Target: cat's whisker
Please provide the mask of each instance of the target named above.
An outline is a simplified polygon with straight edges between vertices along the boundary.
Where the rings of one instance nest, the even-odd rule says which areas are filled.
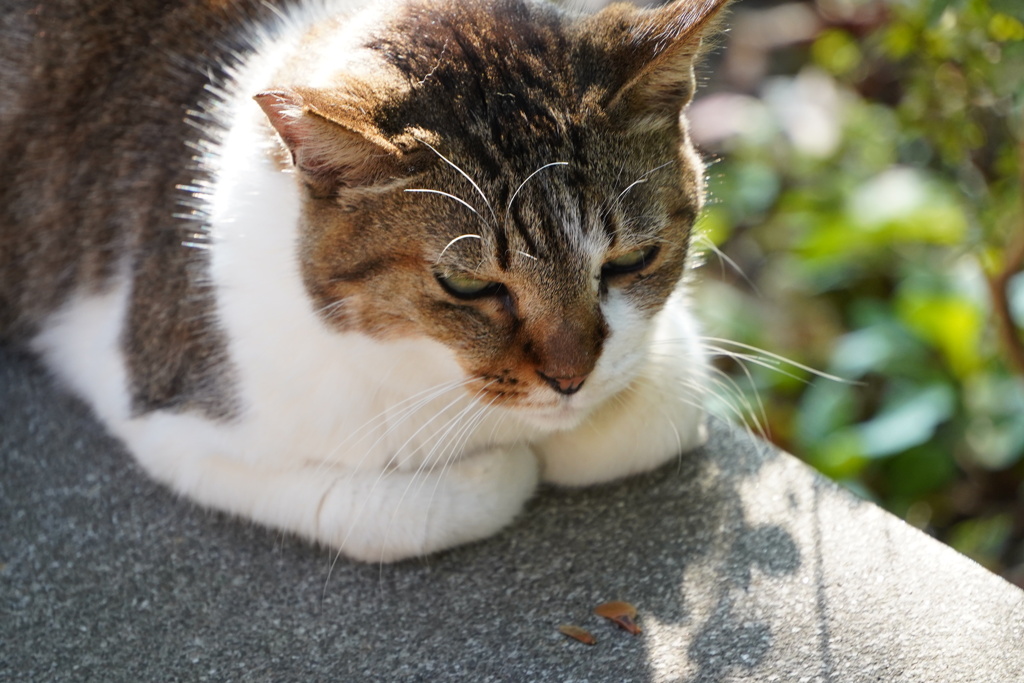
[[[451,199],[455,201],[469,210],[477,216],[486,221],[473,206],[459,197],[444,191],[422,188],[408,188],[403,190],[405,193],[412,193],[435,194]]]
[[[643,174],[631,183],[623,190],[619,193],[611,203],[612,207],[613,207],[619,204],[623,197],[636,187],[647,182],[650,175],[674,163],[674,161],[670,161],[651,169]]]
[[[676,442],[676,453],[681,455],[683,451],[683,440],[678,430],[673,421],[660,403],[654,405],[664,419],[665,423],[670,427]],[[637,377],[638,383],[646,384],[649,390],[659,391],[663,396],[669,393],[665,388],[660,386],[653,377],[644,374]],[[689,396],[685,398],[681,397],[677,394],[673,394],[672,398],[679,401],[684,404],[702,411],[704,407],[695,397]],[[689,388],[690,382],[684,382],[682,386]]]
[[[612,203],[617,205],[621,199],[631,190],[635,187],[639,185],[647,182],[647,178],[643,177],[634,181],[627,186],[620,194],[616,196]]]
[[[474,238],[483,241],[483,237],[476,234],[465,234],[451,240],[442,250],[437,258],[436,262],[439,263],[448,249],[458,242],[464,239],[470,239]]]
[[[339,443],[332,448],[318,466],[317,471],[322,472],[332,466],[334,459],[344,445],[348,443],[356,436],[376,425],[386,423],[389,410],[385,409],[365,422],[359,427],[351,432]],[[396,366],[392,365],[380,379],[376,385],[370,399],[370,404],[377,403],[381,390],[386,386]],[[431,387],[397,403],[395,407],[400,407],[419,398],[426,393],[431,393],[452,383],[446,382]],[[366,456],[356,465],[361,466]]]
[[[479,405],[479,393],[474,398],[474,402],[456,416],[453,422],[461,421],[465,415],[475,408],[476,412],[465,421],[452,438],[448,440],[449,429],[437,442],[424,462],[430,462],[425,475],[431,475],[439,462],[442,467],[440,474],[437,478],[426,509],[429,510],[441,480],[452,464],[463,454],[464,446],[473,435],[480,423],[486,418],[491,407],[497,399],[493,398],[483,405]],[[443,448],[439,456],[435,458],[438,448]],[[423,473],[422,468],[417,474]]]
[[[509,413],[505,411],[497,412],[497,419],[492,424],[488,437],[488,443],[494,443],[499,429],[503,427],[506,420],[509,416]]]
[[[686,383],[696,396],[713,397],[722,401],[732,416],[741,423],[750,426],[752,430],[766,436],[768,432],[767,414],[752,375],[740,358],[739,367],[740,367],[753,391],[756,403],[751,401],[735,379],[723,370],[713,366],[706,368],[709,374],[702,377],[703,381],[718,388],[717,392],[711,391],[708,386],[701,385],[697,380],[690,380]],[[656,343],[670,342],[673,340],[660,340]],[[662,353],[667,357],[675,357],[670,354]]]
[[[421,409],[423,402],[428,402],[445,393],[465,386],[473,382],[474,378],[462,378],[439,383],[426,388],[390,405],[368,421],[360,430],[376,421],[387,420],[393,410],[400,409],[397,416],[400,420],[409,413]]]
[[[727,255],[724,251],[714,244],[708,236],[702,232],[697,231],[693,238],[697,243],[698,247],[711,252],[724,264],[728,266],[750,287],[753,292],[759,296],[761,295],[760,289],[746,274],[736,261]]]
[[[456,413],[427,439],[434,443],[423,458],[423,464],[429,464],[429,471],[432,471],[438,459],[436,455],[439,449],[448,450],[454,446],[454,442],[449,437],[453,429],[457,429],[462,418],[478,406],[480,397],[484,391],[483,387],[470,398],[470,402]],[[421,466],[418,472],[423,471]],[[457,434],[462,434],[460,430]]]
[[[377,479],[370,491],[374,490],[381,479],[393,468],[400,467],[402,463],[401,457],[410,458],[423,447],[422,443],[406,454],[406,448],[412,442],[426,429],[449,409],[465,397],[461,392],[456,398],[449,402],[421,425],[400,445],[396,448],[388,460],[382,467]],[[366,450],[359,460],[360,466],[370,454],[374,452],[378,445],[414,414],[452,389],[448,389],[416,403],[411,407],[383,432],[378,437]],[[429,439],[436,435],[437,430],[424,441],[429,442]],[[467,380],[459,384],[463,386],[472,380]]]
[[[371,497],[381,482],[390,472],[395,465],[407,445],[416,438],[419,433],[439,417],[450,407],[463,398],[463,396],[459,396],[453,401],[449,403],[436,413],[422,425],[402,444],[397,448],[388,461],[380,470],[369,490],[366,496]],[[344,549],[344,548],[352,534],[358,526],[359,521],[362,519],[363,512],[361,509],[349,523],[348,528],[344,536],[338,544],[339,549]],[[375,443],[360,460],[361,463],[377,443]],[[443,424],[440,429],[436,431],[428,439],[436,435],[444,426]],[[449,418],[445,425],[452,421],[453,418]],[[470,402],[471,406],[475,400],[474,396]],[[412,453],[414,453],[422,446],[418,446]],[[382,544],[382,553],[384,548],[387,544]],[[389,528],[394,518],[389,523]],[[330,571],[328,574],[328,581],[330,576]],[[465,408],[458,411],[461,413]],[[406,457],[411,457],[411,453]]]
[[[710,352],[715,356],[732,358],[738,361],[747,361],[805,383],[808,381],[783,369],[783,366],[790,366],[823,379],[850,385],[857,385],[862,383],[844,378],[819,370],[786,357],[749,344],[723,338],[707,336],[701,336],[696,339],[701,344],[703,349]],[[689,339],[658,339],[651,342],[652,346],[677,344],[684,345],[694,341]],[[730,349],[722,345],[731,345],[752,353],[741,353]]]
[[[474,410],[479,408],[478,415],[484,412],[488,406],[479,407],[479,396],[484,392],[485,388],[481,388],[471,399],[469,403],[461,409],[427,439],[435,442],[424,458],[422,463],[416,470],[403,490],[393,510],[384,534],[385,540],[389,535],[391,529],[404,501],[416,482],[422,481],[433,472],[441,458],[434,457],[439,448],[443,448],[442,453],[448,453],[442,466],[442,477],[447,468],[447,462],[461,450],[461,444],[456,443],[459,439],[449,440],[448,437],[453,429],[458,428],[464,417]],[[424,524],[429,525],[428,515],[424,515]],[[463,425],[458,433],[465,431],[467,425]],[[440,477],[437,478],[434,491],[440,482]],[[430,507],[428,503],[425,510],[429,512]],[[380,563],[383,564],[383,556]]]
[[[479,407],[476,413],[469,417],[463,426],[451,441],[442,457],[431,460],[428,475],[432,474],[438,462],[441,462],[441,471],[435,479],[434,487],[430,495],[425,509],[427,513],[424,517],[425,524],[429,518],[429,513],[432,508],[441,482],[450,469],[464,452],[465,445],[475,433],[479,426],[488,416],[491,408],[498,399],[494,396],[485,404]]]
[[[366,450],[364,454],[358,461],[357,469],[384,438],[392,433],[408,419],[427,405],[450,391],[461,388],[473,382],[473,377],[453,383],[440,384],[440,388],[401,411],[394,421]],[[457,397],[438,410],[407,438],[394,452],[387,462],[381,467],[381,472],[373,486],[375,488],[381,477],[393,468],[406,447],[426,428],[460,400],[466,397],[460,393]],[[382,412],[382,419],[386,422],[388,418],[387,410]],[[444,428],[443,425],[427,438],[428,442],[439,430]],[[423,446],[419,446],[406,456],[409,457]]]
[[[556,166],[561,166],[568,165],[568,162],[562,161],[547,163],[530,174],[516,189],[511,196],[506,206],[504,224],[507,224],[512,205],[520,192],[527,183],[545,169]]]
[[[465,399],[465,395],[460,395],[444,406],[432,417],[426,421],[407,438],[396,450],[396,455],[402,453],[410,443],[414,440],[428,427],[436,420],[443,415],[458,402]],[[424,439],[424,444],[419,445],[410,453],[408,457],[421,449],[442,430],[453,418],[449,418],[450,419]],[[487,385],[479,390],[470,399],[471,404],[475,399],[485,389]],[[390,467],[394,464],[394,456],[387,466]]]
[[[736,379],[722,369],[712,366],[707,369],[708,374],[704,376],[703,381],[707,382],[709,386],[691,385],[691,389],[700,392],[706,397],[712,397],[721,401],[738,422],[747,426],[757,433],[767,436],[769,432],[767,414],[762,400],[748,368],[744,364],[739,364],[753,393],[752,401]],[[714,404],[710,402],[709,407],[714,410]],[[713,391],[711,387],[717,387],[717,391]]]
[[[764,405],[759,392],[753,387],[753,401],[748,397],[734,377],[717,368],[713,368],[706,380],[720,390],[708,393],[721,401],[738,422],[747,426],[753,431],[767,438],[770,434],[769,423]],[[711,408],[716,407],[711,403]]]
[[[667,387],[660,385],[657,377],[644,374],[639,376],[635,380],[637,384],[646,384],[650,390],[657,391],[667,398],[669,397],[697,410],[703,411],[706,407],[702,399],[711,393],[708,388],[698,380],[692,378],[680,381],[673,387],[687,389],[686,396],[681,396]],[[672,426],[681,447],[682,439],[674,425]]]
[[[769,359],[764,359],[751,354],[740,353],[709,345],[705,348],[717,357],[728,358],[741,363],[747,363],[770,370],[784,376],[802,383],[808,384],[809,380],[794,373],[786,370],[781,366],[780,362]]]
[[[322,463],[329,466],[333,461],[334,455],[343,447],[351,443],[356,436],[369,432],[386,423],[392,421],[391,425],[370,446],[367,450],[367,455],[387,436],[409,418],[431,402],[449,392],[462,388],[474,380],[470,378],[445,382],[428,388],[390,406],[365,422],[335,446]],[[357,462],[360,466],[365,460],[366,454]],[[359,443],[364,438],[361,436],[355,443]]]
[[[707,410],[726,420],[733,420],[748,427],[752,431],[767,437],[766,419],[759,397],[757,408],[733,377],[718,368],[711,368],[710,373],[699,380],[695,379],[680,380],[674,385],[686,390],[688,397],[684,399],[677,394],[673,394],[674,398],[698,410]],[[726,410],[725,414],[719,413],[717,404],[709,398],[717,399]]]
[[[430,403],[446,393],[459,389],[474,380],[470,378],[454,382],[447,382],[419,393],[395,405],[397,406],[412,402],[412,404],[401,411],[395,420],[364,452],[352,469],[359,470],[378,444],[414,414]],[[381,467],[380,472],[370,489],[370,494],[375,491],[382,478],[394,465],[408,441],[393,452],[387,463]],[[320,517],[326,500],[332,493],[334,485],[325,490],[318,506],[316,516],[316,526],[320,527]],[[320,462],[318,470],[324,471],[330,468],[336,453],[340,452],[341,446],[339,445],[334,448],[329,456]],[[338,547],[342,549],[363,515],[361,511],[351,522],[344,538]],[[420,431],[452,405],[461,398],[461,394],[421,426]],[[387,423],[388,411],[384,410],[372,422]],[[329,581],[334,564],[332,563],[325,581]],[[419,400],[414,399],[424,394],[429,394]],[[346,475],[342,474],[335,481],[339,481]],[[364,424],[358,431],[366,428],[368,423]],[[350,435],[342,444],[352,439]]]
[[[439,410],[413,433],[403,444],[398,447],[389,459],[381,468],[368,493],[370,497],[384,479],[400,461],[404,449],[419,433],[463,397],[459,396]],[[459,381],[455,386],[445,388],[419,401],[404,411],[404,415],[386,430],[366,451],[359,461],[360,466],[380,441],[393,431],[403,422],[435,399],[454,389],[468,384],[472,379]],[[325,580],[324,595],[336,562],[341,558],[348,540],[362,518],[364,510],[360,510],[350,522],[345,535],[337,545],[338,551],[332,562]],[[459,419],[459,415],[472,406],[476,400],[475,396],[470,399],[470,404],[459,411],[455,417],[451,418],[427,438],[428,442],[450,423]],[[415,478],[414,476],[406,487],[396,507],[396,512]],[[423,446],[418,446],[406,457],[410,457]],[[394,513],[389,523],[388,530],[394,519]],[[386,543],[382,543],[382,554],[386,546]],[[325,497],[330,494],[330,489],[325,493]]]
[[[485,194],[476,182],[472,179],[468,173],[440,152],[429,143],[422,139],[416,138],[416,140],[427,147],[437,155],[442,160],[464,177],[473,187],[484,202],[490,213],[495,225],[498,223],[496,215],[490,202]]]
[[[780,363],[794,367],[821,378],[845,384],[857,385],[859,382],[841,377],[821,371],[783,356],[758,347],[729,339],[706,336],[701,336],[699,341],[729,345],[753,352],[765,358],[774,360]],[[722,351],[728,353],[723,347]]]
[[[426,438],[426,443],[435,440],[435,444],[424,458],[424,462],[429,461],[432,454],[440,444],[445,442],[445,438],[453,425],[457,424],[463,415],[474,407],[487,384],[471,397],[469,403]],[[391,472],[406,446],[421,431],[445,412],[450,407],[463,397],[449,403],[423,424],[409,439],[396,449],[389,461],[384,465],[370,488],[369,495],[373,493],[382,480]],[[406,410],[406,416],[393,425],[380,437],[378,441],[396,428],[403,421],[437,397],[455,388],[460,388],[474,380],[470,378],[459,382],[453,387],[449,387],[432,396],[418,402],[412,407]],[[362,516],[362,510],[350,523],[349,528],[338,547],[339,549],[332,562],[325,580],[324,595],[335,565],[344,553],[343,549]],[[396,506],[385,532],[385,542],[381,544],[383,553],[387,546],[386,539],[402,502],[416,479],[415,475],[422,471],[422,464],[406,486]],[[376,441],[361,459],[360,464],[376,445]],[[410,457],[423,446],[418,446],[406,457]],[[435,439],[442,430],[446,430],[439,439]],[[434,465],[430,464],[431,472]]]
[[[327,304],[316,311],[316,314],[329,320],[330,319],[334,318],[337,313],[344,308],[346,303],[345,299],[338,299],[340,300]]]

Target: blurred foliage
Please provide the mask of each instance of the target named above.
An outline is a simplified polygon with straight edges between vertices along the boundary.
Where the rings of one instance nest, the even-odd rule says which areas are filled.
[[[820,0],[813,2],[739,4],[705,95],[691,107],[694,136],[713,162],[709,171],[710,204],[700,227],[707,256],[697,297],[722,374],[716,378],[726,414],[731,411],[818,469],[1024,586],[1024,212],[1022,208],[1024,129],[1024,4],[1017,0]],[[790,364],[744,345],[777,353],[801,365]],[[811,373],[801,364],[844,379],[839,380]]]

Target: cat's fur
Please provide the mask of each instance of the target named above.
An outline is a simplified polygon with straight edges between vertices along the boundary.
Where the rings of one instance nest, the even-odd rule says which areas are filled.
[[[654,468],[704,440],[700,393],[704,362],[691,317],[679,297],[692,228],[702,204],[702,169],[680,114],[694,91],[692,68],[703,36],[726,0],[685,0],[650,12],[619,5],[587,18],[529,0],[422,0],[268,5],[253,0],[13,1],[0,14],[0,133],[5,165],[0,193],[0,336],[32,349],[93,408],[151,475],[197,501],[329,544],[354,558],[391,561],[488,536],[512,520],[541,480],[574,486],[595,483]],[[451,287],[494,283],[469,300]]]

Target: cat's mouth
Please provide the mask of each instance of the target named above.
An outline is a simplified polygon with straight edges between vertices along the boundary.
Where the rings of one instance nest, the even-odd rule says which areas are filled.
[[[521,384],[514,386],[504,383],[497,387],[493,381],[483,379],[481,384],[467,386],[468,393],[478,402],[489,407],[504,410],[524,421],[546,430],[565,429],[577,424],[588,411],[592,401],[586,400],[586,392],[574,393],[570,395],[560,395],[546,386],[528,387]]]

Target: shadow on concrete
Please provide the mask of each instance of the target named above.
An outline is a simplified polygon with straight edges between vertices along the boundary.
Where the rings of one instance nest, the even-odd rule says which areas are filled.
[[[0,649],[0,680],[244,680],[688,681],[694,683],[748,680],[925,681],[989,680],[916,676],[913,659],[933,646],[950,650],[954,667],[960,650],[971,646],[979,657],[1021,631],[1021,593],[891,518],[872,506],[854,500],[798,463],[744,433],[716,423],[710,445],[657,472],[613,485],[578,491],[542,490],[513,528],[487,541],[424,559],[383,566],[338,562],[328,550],[194,506],[146,479],[117,442],[105,435],[84,406],[57,389],[31,360],[0,350]],[[914,619],[934,622],[926,649],[887,637],[886,630],[916,605],[893,597],[886,584],[934,559],[938,552],[962,585],[977,584],[971,617],[988,626],[984,646],[946,634],[933,606],[919,609]],[[635,638],[592,614],[593,606],[613,598],[636,604],[645,633]],[[556,632],[563,622],[588,628],[599,641],[589,648]],[[943,571],[912,583],[917,587],[948,585]],[[868,568],[855,564],[861,557],[886,559]],[[1007,602],[1006,616],[991,609],[992,600]],[[1009,621],[1001,636],[994,619]]]

